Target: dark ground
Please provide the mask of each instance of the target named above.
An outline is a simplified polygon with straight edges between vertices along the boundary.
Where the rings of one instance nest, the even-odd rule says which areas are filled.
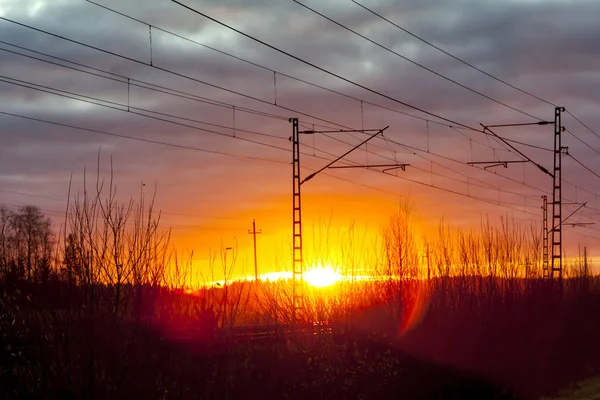
[[[164,332],[177,330],[178,320],[163,321],[161,330],[144,316],[134,318],[82,307],[67,310],[56,306],[50,297],[3,291],[0,296],[0,398],[13,399],[29,398],[50,399],[88,398],[235,399],[388,399],[533,399],[545,394],[553,394],[570,383],[598,373],[600,364],[600,304],[597,291],[586,293],[573,289],[571,295],[553,296],[533,286],[524,292],[506,291],[501,296],[461,292],[460,298],[445,290],[442,295],[431,293],[423,318],[406,331],[371,308],[353,318],[355,325],[338,324],[331,333],[298,337],[276,337],[260,340],[209,340],[210,333],[201,330],[192,335],[176,337]]]

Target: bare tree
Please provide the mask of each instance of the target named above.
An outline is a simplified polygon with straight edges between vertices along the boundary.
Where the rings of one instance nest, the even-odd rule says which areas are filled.
[[[5,275],[10,276],[14,279],[25,279],[31,282],[46,282],[51,274],[52,259],[54,236],[49,218],[45,216],[38,207],[31,205],[25,205],[17,211],[11,211],[5,208],[0,209],[0,270]]]

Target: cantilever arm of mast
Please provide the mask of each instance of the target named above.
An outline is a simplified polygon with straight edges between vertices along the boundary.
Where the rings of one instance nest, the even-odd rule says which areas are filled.
[[[576,222],[572,223],[566,223],[562,225],[567,225],[572,227],[587,226],[591,225],[595,225],[595,223],[591,223]]]
[[[330,169],[338,169],[361,168],[381,168],[388,167],[382,171],[385,172],[389,170],[400,168],[404,171],[408,165],[409,166],[411,165],[409,164],[401,164],[395,163],[393,164],[376,164],[354,165],[332,166],[331,165]]]
[[[377,130],[377,132],[349,150],[345,153],[329,163],[315,172],[309,175],[300,182],[300,185],[307,181],[311,179],[319,173],[326,169],[331,167],[335,163],[349,154],[378,135],[383,133],[390,126],[386,126],[385,128]]]
[[[501,141],[507,146],[513,150],[522,157],[533,164],[539,169],[546,174],[554,178],[554,175],[544,167],[540,164],[534,161],[530,158],[524,154],[508,142],[502,137],[498,135],[490,129],[487,125],[480,124],[483,128],[483,132],[487,131],[495,137]]]
[[[554,121],[537,121],[539,122],[523,123],[503,124],[487,125],[488,128],[495,127],[510,127],[523,126],[542,125],[540,126],[549,125],[554,125]]]
[[[587,202],[586,202],[582,204],[575,210],[565,218],[561,221],[560,225],[565,224],[566,221],[572,216],[579,211],[579,210],[587,205]],[[588,225],[593,223],[567,223],[567,225],[572,225],[573,227],[579,225]],[[549,232],[549,233],[557,229],[559,225],[555,225]]]
[[[503,161],[497,160],[499,161],[491,161],[489,162],[485,161],[471,162],[467,162],[468,165],[482,165],[489,164],[485,166],[484,165],[484,169],[492,168],[493,167],[502,166],[507,169],[509,163],[527,163],[530,161],[526,160],[517,160]]]
[[[379,129],[349,129],[345,130],[324,130],[320,131],[310,130],[300,131],[297,133],[304,134],[309,134],[328,133],[347,133],[360,132],[364,133],[373,132],[378,132],[381,130]]]

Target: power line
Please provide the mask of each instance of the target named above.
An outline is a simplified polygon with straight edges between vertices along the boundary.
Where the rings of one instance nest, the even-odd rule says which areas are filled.
[[[448,179],[455,180],[464,184],[476,186],[488,189],[500,190],[501,188],[498,187],[483,181],[476,178],[473,178],[461,172],[455,170],[447,166],[432,160],[424,155],[418,154],[416,152],[431,154],[438,157],[464,165],[464,162],[432,152],[420,149],[416,147],[404,144],[403,143],[386,138],[386,143],[388,142],[393,143],[405,149],[411,154],[415,155],[456,174],[476,182],[483,184],[481,185],[474,184],[469,181],[458,180],[454,178],[439,174],[433,173],[424,169],[418,168],[413,165],[412,168],[420,169],[425,172],[440,176]],[[532,196],[521,193],[513,192],[503,188],[502,190],[507,193],[532,198]],[[462,133],[455,129],[458,133]]]
[[[520,212],[524,212],[533,215],[538,215],[533,213],[516,209],[510,206],[527,207],[533,207],[514,203],[498,201],[493,200],[471,195],[468,193],[464,193],[454,190],[444,188],[437,185],[429,184],[415,180],[372,169],[366,169],[369,171],[383,173],[390,176],[428,187],[444,191],[461,196],[488,203],[488,204],[497,205]],[[435,173],[413,166],[413,168],[442,177],[443,178],[457,181],[466,184],[470,184],[467,182],[443,175]],[[492,185],[488,188],[491,190],[500,190],[501,188]],[[511,192],[511,193],[519,196],[532,197],[521,193]],[[391,142],[403,147],[405,147],[403,144],[390,140]],[[339,179],[339,177],[327,174],[328,175]],[[443,167],[443,165],[435,163]],[[453,172],[460,174],[454,170]],[[358,183],[353,181],[349,182]],[[462,162],[456,161],[462,164]],[[447,158],[442,156],[440,157]],[[405,146],[408,147],[412,146]]]
[[[431,162],[445,169],[464,177],[469,180],[465,181],[448,176],[436,173],[412,165],[412,169],[416,169],[434,175],[447,179],[453,180],[467,185],[471,185],[491,190],[500,190],[501,188],[464,174],[437,162],[433,161],[428,158],[413,151],[412,154]],[[410,149],[418,150],[424,153],[424,151],[411,146],[405,145],[399,142],[387,139],[384,135],[383,139],[388,143],[389,142],[396,144],[410,152]],[[527,197],[533,199],[534,196],[519,193],[504,189],[502,189],[505,193],[509,193],[518,196]],[[367,151],[367,153],[377,155],[385,159],[396,162],[397,160],[374,153],[371,151]],[[464,165],[462,162],[452,159],[454,161]],[[346,142],[338,139],[339,142],[350,144]],[[436,155],[443,158],[447,158],[434,153],[433,155]],[[470,182],[469,179],[475,182],[479,182],[480,184]]]
[[[0,115],[6,115],[30,120],[59,126],[106,135],[160,145],[163,145],[176,148],[192,150],[213,154],[230,156],[238,158],[283,164],[287,164],[289,162],[253,156],[249,156],[213,150],[210,150],[198,147],[170,143],[149,139],[140,138],[122,134],[118,134],[101,130],[86,128],[69,124],[61,123],[34,117],[31,117],[13,113],[0,111]],[[324,157],[314,155],[307,153],[301,153],[305,155],[322,160],[331,161]],[[285,151],[290,151],[287,149],[268,145],[271,147]],[[319,150],[321,152],[333,156],[334,155],[325,151]],[[1,78],[0,82],[5,82]],[[179,124],[174,122],[172,123]]]
[[[148,64],[136,60],[136,62],[146,65]],[[476,130],[472,128],[468,127],[466,128],[471,129],[479,132],[479,130]],[[435,116],[438,117],[435,114],[430,114]],[[37,30],[37,28],[33,28],[36,30]],[[314,118],[312,115],[311,118]],[[5,20],[7,19],[3,18],[1,19],[5,19]],[[326,121],[330,123],[332,122]],[[13,21],[8,21],[11,22]],[[104,50],[99,50],[102,51]],[[114,52],[113,55],[115,54]],[[116,55],[119,56],[121,55]],[[266,103],[269,104],[271,103]],[[431,121],[434,122],[436,121]],[[340,124],[335,124],[338,125]],[[22,25],[21,23],[20,25]],[[193,77],[192,79],[194,79]],[[54,94],[53,92],[52,94]],[[260,102],[260,99],[259,100]]]
[[[197,41],[162,28],[126,14],[119,11],[98,3],[91,0],[85,0],[88,2],[108,11],[145,25],[149,26],[166,33],[199,46],[209,49],[237,60],[274,73],[311,86],[348,98],[358,102],[371,105],[383,109],[410,117],[429,122],[427,119],[394,109],[374,103],[334,90],[328,88],[281,72],[232,54],[201,43]],[[435,121],[430,121],[443,126],[448,126]],[[349,133],[350,137],[355,135]]]
[[[465,181],[420,168],[413,165],[412,169],[419,170],[442,178],[451,180],[465,184],[483,188],[490,190],[500,190],[501,188],[464,174],[437,162],[431,160],[426,157],[413,152],[410,152],[413,154],[437,165],[443,168],[473,181],[474,182],[478,182],[482,184],[473,183],[469,181]],[[411,148],[424,152],[424,151],[411,146],[405,145],[399,142],[391,140],[384,136],[385,137],[379,139],[384,139],[386,143],[390,142],[398,145],[410,151]],[[504,189],[502,189],[505,193],[509,193],[514,195],[533,199],[533,196]],[[367,151],[367,153],[379,156],[387,160],[397,162],[397,160],[375,153],[371,151]],[[334,138],[340,142],[350,145],[351,144],[340,139]],[[451,159],[454,161],[464,165],[464,163]],[[513,203],[505,203],[511,205],[518,205]],[[440,155],[438,155],[439,157],[446,158]],[[372,170],[378,172],[382,171]]]
[[[523,210],[516,209],[514,206],[527,207],[527,206],[518,205],[514,203],[502,202],[481,197],[472,195],[455,190],[451,189],[444,188],[437,185],[427,183],[408,178],[402,176],[398,176],[387,173],[386,174],[396,178],[408,181],[422,186],[428,187],[446,192],[460,196],[472,199],[494,205],[497,205],[511,210],[533,215],[537,217],[539,215],[534,213]]]
[[[121,83],[170,95],[189,100],[197,101],[208,104],[240,110],[253,114],[270,117],[279,120],[287,120],[287,118],[261,112],[232,105],[226,103],[214,102],[206,98],[200,97],[200,99],[186,97],[189,96],[195,96],[188,93],[176,91],[180,93],[185,93],[185,96],[175,93],[169,93],[175,89],[162,86],[158,86],[170,90],[167,91],[134,83],[137,82],[142,82],[146,85],[155,85],[150,83],[137,80],[120,75],[116,75],[121,79],[112,78],[99,74],[46,60],[17,52],[6,49],[0,48],[0,51],[4,51],[10,53],[53,65],[77,71]],[[248,133],[279,139],[287,141],[287,139],[274,135],[239,128],[235,128],[235,130]],[[1,43],[13,46],[67,62],[72,62],[72,61],[35,51],[19,46],[4,42],[0,40]],[[130,108],[141,110],[147,112],[167,115],[176,118],[181,118],[170,115],[143,109],[128,105],[121,104],[112,102],[123,107],[127,107],[130,112]],[[234,130],[234,128],[217,124],[191,119],[192,121],[225,129]],[[75,63],[79,65],[106,73],[110,74],[112,73],[82,64]],[[335,140],[340,140],[328,135],[324,135]],[[303,146],[310,147],[303,143],[302,143]],[[87,97],[82,95],[77,95],[80,96]]]
[[[487,144],[476,139],[472,139],[471,137],[464,133],[458,128],[453,127],[449,127],[453,130],[462,136],[473,142],[489,148],[495,151],[505,151],[511,153],[513,152],[509,149],[505,148],[497,148],[492,145],[488,137],[488,144]]]
[[[301,58],[267,43],[264,41],[254,37],[237,29],[206,14],[192,8],[176,0],[170,0],[173,2],[201,16],[229,29],[262,45],[276,51],[300,62],[318,70],[345,82],[387,99],[430,116],[447,122],[451,124],[463,127],[475,131],[480,131],[480,130],[428,111],[421,108],[402,101],[356,82]]]
[[[66,199],[63,199],[54,197],[39,195],[17,191],[5,189],[0,189],[0,192],[19,195],[24,196],[34,197],[44,199],[58,201],[66,201]]]
[[[429,154],[451,162],[457,163],[461,165],[465,165],[465,162],[434,152],[425,150],[420,148],[399,142],[388,137],[387,140],[401,147],[411,150],[420,152],[425,154]],[[527,186],[533,189],[541,192],[546,193],[544,190],[528,185],[523,182],[515,180],[511,178],[498,173],[483,169],[477,168],[487,173],[507,179],[522,185]],[[443,164],[438,164],[441,166]],[[445,168],[447,166],[442,166]]]
[[[276,115],[265,113],[255,110],[232,105],[226,103],[214,102],[203,97],[197,96],[189,93],[178,91],[174,89],[134,79],[119,75],[124,81],[69,66],[64,65],[6,49],[0,48],[0,51],[4,51],[39,61],[62,67],[122,83],[178,97],[186,99],[223,107],[233,108],[249,113],[287,121],[288,117],[280,117]],[[72,61],[53,56],[48,54],[39,52],[19,46],[0,41],[2,43],[17,47],[25,50],[34,52],[51,58],[55,58],[66,62],[73,63]],[[236,128],[237,130],[278,139],[285,139],[275,135],[271,135],[260,132],[252,131]],[[102,70],[84,64],[74,63],[78,65],[105,73],[110,74],[110,72]],[[195,122],[221,127],[227,129],[234,129],[230,127],[194,120]],[[143,86],[150,85],[172,91],[178,92],[174,93],[150,87]],[[143,83],[145,85],[137,85],[135,82]],[[326,135],[331,138],[337,140],[336,138]],[[301,145],[308,147],[305,143]],[[121,107],[126,107],[122,103]],[[312,125],[319,126],[317,123]],[[186,96],[195,96],[190,98]],[[186,95],[176,94],[182,93]]]
[[[289,149],[240,137],[236,137],[198,127],[140,113],[125,109],[127,106],[123,104],[65,91],[12,78],[8,78],[22,83],[11,82],[1,79],[4,76],[0,76],[0,82],[2,82],[67,98],[72,99],[99,106],[144,117],[193,129],[205,132],[212,133],[230,138],[248,142],[288,152]],[[222,152],[210,151],[215,154],[230,155],[242,158],[283,163],[288,163],[284,161],[274,160]],[[4,112],[4,114],[45,122],[61,125],[60,123],[54,122],[50,122],[45,120]],[[146,112],[169,116],[169,117],[200,122],[195,120],[152,111],[150,110],[143,110]],[[304,152],[302,154],[311,157],[327,161],[331,161],[324,157],[314,155]],[[79,97],[90,98],[100,102],[104,102],[122,107],[121,108],[79,98]],[[158,144],[165,144],[164,142],[149,140],[150,139],[135,138],[137,140]],[[173,147],[177,147],[193,149],[188,146],[172,144],[167,144]],[[319,149],[320,152],[332,156],[336,156],[333,154]],[[69,93],[69,95],[51,92],[50,89],[58,92]],[[196,150],[208,152],[208,150],[195,147]],[[121,135],[121,137],[128,138],[133,138],[133,137],[125,135]],[[117,136],[117,134],[104,132],[113,136]],[[97,133],[103,132],[98,130],[90,130]],[[37,88],[33,86],[38,86],[45,89]],[[64,124],[66,127],[71,125]],[[349,143],[339,140],[343,143]]]
[[[323,175],[325,175],[335,179],[347,182],[373,190],[396,196],[405,197],[410,197],[403,194],[398,193],[361,183],[324,172]],[[483,215],[481,212],[474,211],[473,209],[454,206],[451,208],[455,208],[472,213]],[[417,181],[413,182],[435,189],[439,189],[443,191],[449,191],[449,190]],[[445,207],[449,206],[444,203],[439,203],[429,200],[420,199],[426,203],[433,204]],[[471,196],[464,193],[456,192],[455,194],[466,197],[469,197],[475,200],[479,199]],[[385,175],[410,181],[410,179],[404,178],[387,173]],[[502,207],[510,209],[514,211],[520,212],[522,211],[502,204]],[[483,201],[490,204],[499,205],[492,200],[483,199]],[[534,220],[522,218],[517,218],[525,221],[534,222],[538,220]],[[485,214],[491,215],[502,216],[499,214],[487,213]],[[374,170],[367,170],[373,172],[382,172]],[[537,215],[537,214],[528,213],[528,214]]]
[[[589,144],[587,142],[580,138],[569,130],[567,129],[565,129],[566,131],[579,141],[589,148],[595,152],[600,155],[600,151],[596,149]]]
[[[566,112],[590,132],[596,136],[596,137],[600,138],[600,134],[597,133],[587,125],[574,115],[567,109],[566,108]]]
[[[168,92],[147,87],[112,78],[98,74],[45,60],[9,50],[0,48],[0,50],[32,59],[77,71],[88,74],[126,84],[137,87],[156,91],[162,93],[171,95],[182,98],[187,98],[187,97]],[[90,98],[95,100],[117,105],[131,109],[135,109],[147,112],[168,116],[175,118],[185,119],[191,121],[206,125],[231,130],[235,128],[227,126],[194,119],[190,119],[178,117],[171,115],[145,109],[133,106],[100,99],[85,95],[77,94],[77,96]],[[278,136],[236,127],[235,130],[239,132],[243,132],[287,141],[287,139]],[[220,104],[215,104],[208,101],[201,101],[204,103],[215,105],[222,105]],[[62,90],[51,88],[53,90],[60,91]],[[277,120],[286,120],[282,117]],[[19,80],[12,78],[8,78],[15,80]],[[188,99],[192,101],[196,99]],[[4,43],[1,40],[0,43]]]
[[[57,60],[75,65],[101,73],[96,73],[78,68],[43,59],[29,55],[6,49],[0,48],[0,50],[27,58],[76,71],[132,86],[165,94],[214,106],[222,107],[230,109],[234,108],[238,111],[261,116],[278,120],[287,121],[289,117],[281,116],[261,111],[224,102],[211,99],[187,92],[129,77],[63,58],[0,40],[0,43],[6,45]],[[112,75],[112,77],[103,75],[102,74]]]
[[[162,221],[167,224],[169,229],[194,230],[223,230],[227,228],[221,227],[206,226],[196,225],[174,224],[172,225]],[[40,210],[49,215],[63,217],[65,216],[65,211],[51,210],[38,207]],[[4,207],[11,208],[15,210],[19,209],[24,205],[19,205],[7,203],[0,203],[0,207]],[[127,221],[126,224],[130,226],[137,226],[136,222],[132,221]],[[101,216],[90,218],[97,221],[106,220]],[[162,212],[156,212],[155,217],[159,218]],[[74,211],[69,211],[70,215],[74,213]]]
[[[399,146],[426,154],[429,154],[458,164],[465,165],[462,161],[433,152],[418,148],[418,147],[407,145],[393,140],[388,137],[387,140]],[[483,171],[527,187],[542,193],[543,194],[548,194],[548,192],[544,190],[504,175],[484,169],[479,169]],[[571,185],[577,189],[582,190],[597,197],[597,194],[563,179],[564,182]],[[525,194],[508,191],[506,189],[502,188],[505,192],[520,196],[524,196],[530,198],[534,198]],[[586,208],[600,215],[600,210],[587,206]],[[451,170],[447,166],[430,160],[428,160],[443,168]],[[418,168],[413,165],[412,168],[416,168],[428,173],[432,173],[430,171]],[[454,179],[446,176],[434,173],[434,175],[440,176],[449,179]],[[496,186],[490,185],[490,189],[496,189],[500,190],[500,188]],[[571,199],[565,198],[566,201],[575,202]],[[468,184],[467,182],[461,181],[466,184]],[[461,175],[465,176],[467,175],[461,174]],[[474,178],[469,178],[474,180]]]
[[[464,177],[469,180],[465,181],[446,176],[441,174],[433,173],[430,171],[413,166],[412,167],[434,175],[436,175],[462,183],[490,190],[498,190],[502,189],[503,192],[506,193],[529,198],[533,199],[534,196],[516,192],[511,191],[505,188],[501,188],[499,187],[483,181],[476,178],[473,178],[468,175],[450,168],[447,166],[432,160],[423,155],[413,153],[413,154],[426,160],[447,170]]]
[[[254,157],[243,156],[229,153],[211,151],[194,147],[179,145],[146,139],[138,138],[120,134],[116,134],[109,132],[85,128],[67,124],[64,124],[52,121],[44,120],[39,118],[29,117],[12,113],[4,112],[0,112],[0,114],[23,118],[39,122],[43,122],[60,126],[69,127],[75,129],[102,134],[124,138],[150,143],[159,144],[175,147],[214,153],[258,160],[283,163],[287,163],[282,161],[265,159]],[[25,85],[16,84],[19,86],[36,89]],[[14,82],[4,81],[0,79],[3,82],[15,84]],[[80,101],[82,99],[73,98]],[[124,112],[126,110],[117,109]],[[168,123],[173,121],[164,121]],[[57,94],[55,93],[48,92],[51,94]],[[96,105],[107,106],[101,104]],[[53,90],[58,90],[56,89],[49,88]],[[140,114],[142,116],[146,115]]]
[[[164,142],[151,139],[140,138],[127,135],[114,133],[96,129],[86,128],[70,124],[61,123],[44,119],[21,115],[8,112],[0,111],[0,115],[5,115],[58,126],[72,128],[72,129],[120,138],[170,147],[195,151],[212,154],[222,155],[245,159],[284,164],[288,164],[287,162],[283,161],[257,157],[206,149],[198,147]]]
[[[502,136],[502,139],[508,142],[513,143],[514,143],[528,147],[548,152],[554,152],[554,150],[535,145],[512,139]],[[504,149],[497,149],[495,150],[500,150],[507,151],[512,153],[512,152],[509,146]],[[490,137],[497,139],[495,136],[487,132],[482,132],[489,136]],[[461,128],[453,127],[449,127],[456,131],[460,131]],[[500,144],[502,144],[502,142],[498,140],[496,141]],[[491,145],[490,148],[494,148]]]
[[[379,108],[424,121],[428,121],[426,118],[421,117],[375,103],[332,89],[326,87],[304,79],[293,76],[252,61],[205,44],[149,23],[109,7],[90,0],[85,0],[88,2],[109,11],[147,26],[151,26],[156,29],[176,37],[194,44],[211,50],[234,59],[273,73],[308,85],[341,96]],[[438,121],[429,121],[435,123],[440,124]]]
[[[485,185],[473,183],[455,178],[445,175],[427,170],[419,167],[411,166],[413,170],[414,169],[433,175],[437,176],[467,185],[468,186],[473,186],[488,190],[500,191],[498,190],[502,189],[499,187],[488,184]],[[525,199],[529,198],[532,199],[536,199],[538,198],[531,195],[509,191],[504,189],[503,188],[501,192],[523,197]],[[524,205],[513,203],[507,202],[503,202],[498,200],[498,204],[499,203],[516,206],[522,206]],[[463,174],[457,173],[464,176],[468,179],[472,179],[473,181],[478,182],[478,180],[469,177]],[[473,197],[468,193],[466,194],[470,197]],[[442,165],[437,163],[436,163],[436,165]]]
[[[576,162],[581,166],[594,175],[599,178],[600,178],[600,174],[599,174],[595,172],[573,156],[572,154],[568,153],[568,156]]]
[[[136,107],[125,104],[67,91],[13,78],[0,75],[0,82],[11,84],[18,86],[40,91],[58,96],[80,101],[90,104],[132,114],[182,126],[217,135],[232,139],[239,140],[274,148],[282,150],[288,150],[283,148],[266,143],[244,138],[232,136],[221,132],[210,130],[176,122],[153,116],[131,111],[131,109],[142,111],[148,113],[181,120],[220,127],[224,126],[213,124],[203,121],[150,110]],[[277,136],[263,133],[256,133],[252,131],[241,130],[239,131],[247,132],[278,139],[283,139]],[[18,83],[5,80],[7,79],[18,82]],[[228,130],[233,128],[226,127]]]
[[[469,126],[438,115],[407,103],[401,101],[395,98],[382,93],[339,75],[315,64],[305,60],[286,51],[280,49],[263,41],[232,27],[229,25],[192,8],[176,0],[170,0],[173,2],[180,5],[185,8],[214,22],[231,30],[241,35],[259,43],[267,47],[316,69],[353,85],[403,105],[439,119],[443,120],[452,124],[461,126],[468,129],[479,132],[479,130]],[[534,162],[529,158],[509,144],[505,143],[531,162],[535,165],[542,171],[548,174],[550,173],[540,164]],[[490,131],[495,136],[501,140],[501,137]]]
[[[74,129],[89,132],[138,141],[155,144],[178,148],[210,153],[222,155],[226,155],[241,158],[255,160],[270,162],[274,162],[282,164],[288,164],[288,162],[263,158],[247,156],[223,152],[210,150],[189,146],[175,144],[158,141],[147,139],[139,138],[121,134],[117,134],[110,132],[94,129],[86,128],[78,126],[51,121],[39,118],[32,117],[6,112],[0,111],[0,115],[6,115],[38,122],[50,124]],[[357,182],[345,180],[356,184]],[[309,168],[305,168],[311,170],[315,170]],[[359,184],[368,187],[370,186]],[[398,195],[396,192],[394,195]],[[325,174],[331,176],[333,175]]]
[[[41,195],[12,190],[0,189],[0,193],[1,192],[13,194],[30,197],[51,200],[58,201],[67,203],[68,199],[64,198],[60,198]],[[202,218],[224,220],[242,220],[241,218],[225,217],[221,217],[201,215],[194,214],[174,213],[165,211],[161,209],[159,212],[164,215],[181,216],[198,218]]]
[[[538,100],[554,107],[557,107],[557,105],[534,94],[518,87],[481,69],[470,63],[452,54],[406,29],[360,3],[355,0],[349,0],[376,16],[408,34],[422,42],[432,47],[458,61],[499,82]]]
[[[164,122],[209,133],[220,135],[229,138],[243,141],[285,151],[289,151],[289,149],[262,142],[257,141],[244,138],[231,136],[224,133],[201,128],[191,125],[169,120],[162,118],[144,114],[125,109],[127,106],[123,104],[65,91],[12,78],[7,78],[18,82],[13,82],[2,79],[8,77],[0,76],[0,82],[6,83],[63,97],[76,100],[95,105],[152,119]],[[164,115],[174,118],[202,123],[196,120],[148,110],[143,110],[146,112]],[[253,159],[259,159],[261,158],[246,156],[240,156],[238,157]],[[97,102],[82,99],[78,97],[91,98],[97,101]],[[99,102],[104,102],[122,107],[122,108],[100,103]],[[69,95],[51,92],[50,90],[65,93],[69,93]],[[154,141],[149,141],[158,144],[162,144],[162,142]],[[301,153],[305,155],[312,156],[311,154],[307,153]],[[45,89],[41,89],[34,86],[38,86]],[[172,146],[180,147],[180,145],[174,145]],[[318,156],[313,156],[317,158],[323,158]],[[232,155],[228,153],[221,153],[223,154]],[[277,162],[285,163],[282,160]],[[137,140],[143,140],[139,138]]]
[[[3,20],[55,37],[105,53],[146,66],[180,77],[196,82],[220,89],[237,95],[261,102],[265,104],[272,105],[271,103],[261,99],[228,89],[182,74],[141,61],[106,50],[93,46],[46,31],[2,17],[0,17],[0,20]],[[294,112],[318,120],[345,128],[349,128],[350,127],[321,118],[290,108],[279,105],[273,105],[279,108]],[[458,124],[470,130],[481,132],[481,131],[465,125]],[[447,126],[436,121],[430,121],[440,125]],[[85,66],[92,69],[94,67]],[[68,60],[64,60],[67,62],[72,62]]]
[[[371,39],[327,16],[304,4],[297,0],[292,0],[297,4],[320,16],[325,19],[346,30],[381,48],[425,70],[437,76],[480,96],[524,115],[541,121],[541,119],[501,101],[493,98],[481,92],[471,88],[430,68],[407,57]]]
[[[344,127],[343,125],[297,110],[287,107],[275,104],[265,100],[211,83],[155,65],[107,50],[72,39],[22,23],[0,16],[0,19],[47,35],[67,41],[113,56],[167,73],[179,77],[198,83],[255,101],[282,109],[301,115],[330,124]]]
[[[48,123],[80,130],[120,137],[147,142],[150,140],[136,138],[118,134],[113,134],[108,132],[102,131],[79,127],[73,125],[58,123],[31,117],[22,116],[17,114],[2,112],[0,114],[23,118],[39,122]],[[535,215],[535,214],[509,207],[515,203],[508,203],[502,204],[499,202],[467,194],[433,185],[429,185],[418,181],[405,178],[401,178],[412,182],[458,195],[485,202],[490,204],[497,205],[517,211]],[[375,188],[368,185],[361,184],[356,182],[328,174],[324,175],[347,181],[351,183],[358,184],[362,186],[381,191],[382,189]],[[187,146],[182,146],[170,144],[166,144],[166,145],[186,148],[192,150],[204,151]],[[266,161],[273,161],[278,162],[280,161],[264,159]],[[399,194],[392,192],[387,192],[395,195]],[[229,156],[233,154],[225,154]],[[150,141],[153,143],[156,141]],[[279,162],[281,163],[288,163],[284,162]]]
[[[554,150],[531,144],[512,139],[509,139],[504,137],[502,138],[508,142],[514,143],[528,147],[533,148],[544,151],[549,152],[554,152]]]

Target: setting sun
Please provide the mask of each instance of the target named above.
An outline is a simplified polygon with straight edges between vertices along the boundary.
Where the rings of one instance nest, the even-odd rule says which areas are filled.
[[[331,266],[319,266],[311,268],[304,273],[304,280],[312,286],[319,288],[326,287],[334,284],[342,279],[341,275],[334,270]]]

